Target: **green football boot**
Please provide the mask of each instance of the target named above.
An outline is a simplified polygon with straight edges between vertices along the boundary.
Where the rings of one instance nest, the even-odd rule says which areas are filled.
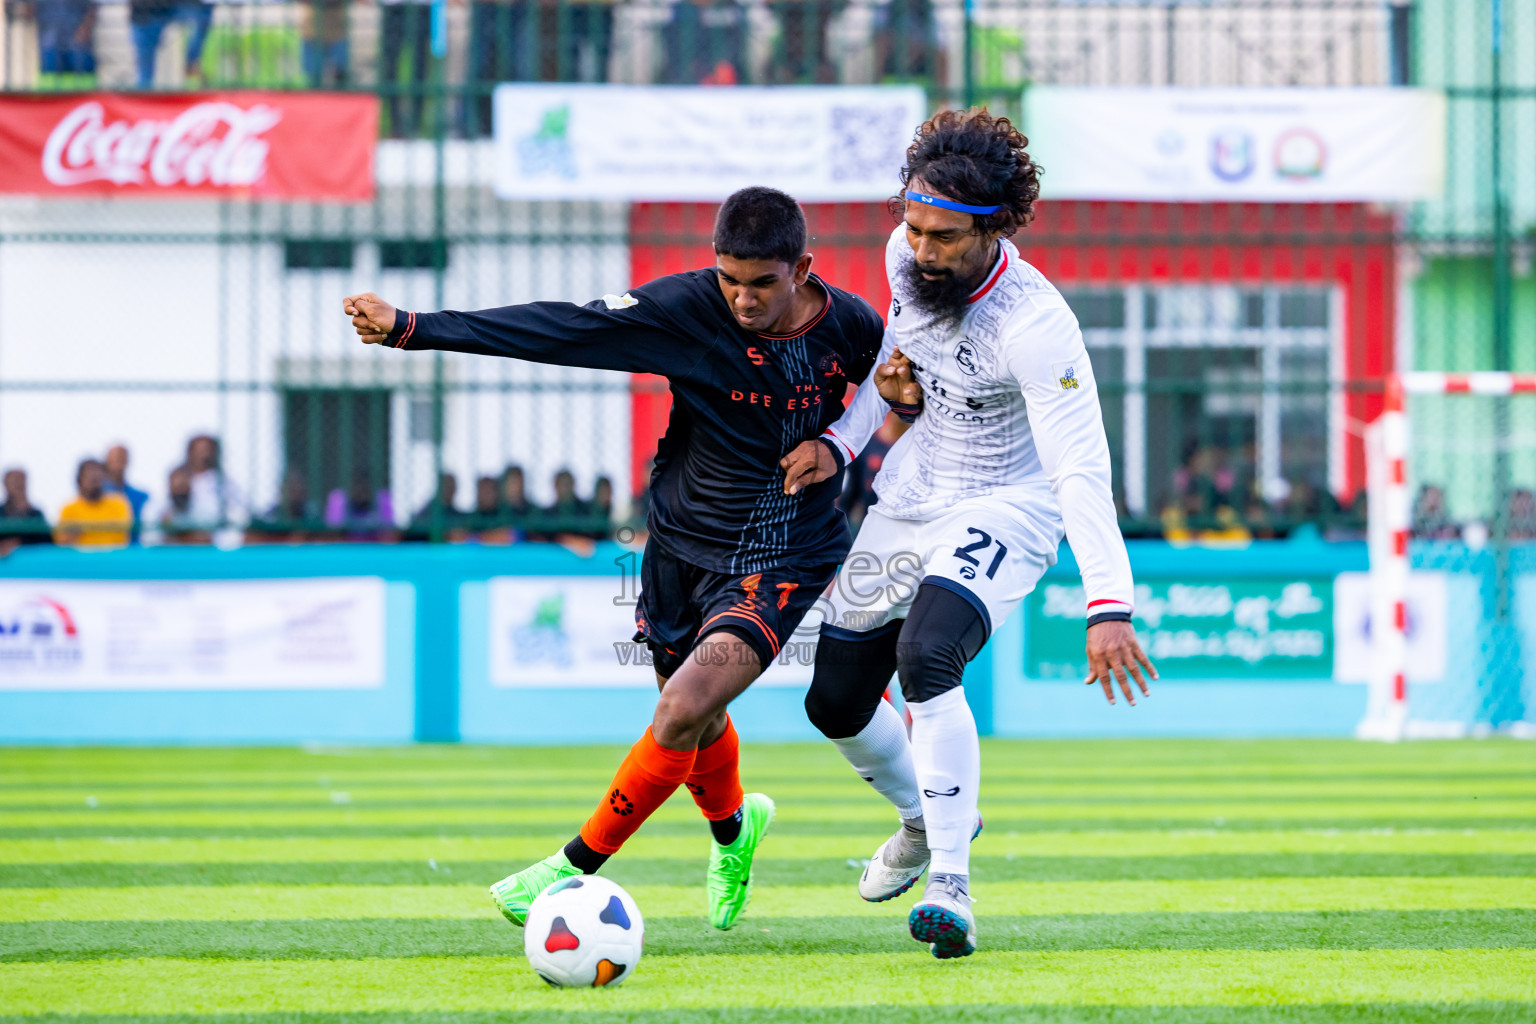
[[[569,860],[562,850],[547,858],[490,886],[489,892],[496,907],[513,925],[523,926],[531,904],[550,885],[561,879],[582,874]]]
[[[743,819],[740,833],[734,842],[725,847],[712,841],[707,883],[711,924],[725,931],[733,926],[750,901],[752,885],[752,867],[755,852],[773,821],[776,806],[767,795],[754,793],[745,795],[742,807]]]

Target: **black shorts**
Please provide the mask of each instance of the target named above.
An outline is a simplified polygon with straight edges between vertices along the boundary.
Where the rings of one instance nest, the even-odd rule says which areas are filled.
[[[647,545],[641,567],[641,589],[636,615],[637,641],[645,641],[651,650],[656,673],[667,679],[679,669],[701,636],[716,632],[734,633],[752,646],[765,670],[835,576],[837,564],[797,568],[782,567],[742,576],[713,572],[682,561],[652,542]]]

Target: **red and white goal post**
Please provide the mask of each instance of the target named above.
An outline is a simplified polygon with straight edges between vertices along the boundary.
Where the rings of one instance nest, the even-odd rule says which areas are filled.
[[[1410,705],[1410,677],[1419,666],[1410,665],[1410,551],[1417,483],[1412,457],[1416,430],[1435,437],[1420,437],[1421,446],[1438,442],[1443,464],[1489,458],[1495,450],[1514,447],[1508,415],[1493,417],[1488,408],[1466,409],[1451,404],[1453,395],[1470,401],[1536,394],[1536,374],[1497,372],[1406,372],[1388,378],[1383,414],[1365,430],[1369,516],[1368,539],[1370,565],[1372,666],[1367,711],[1356,732],[1359,738],[1392,741],[1405,738],[1477,735],[1488,720],[1477,693],[1479,674],[1519,656],[1519,631],[1486,623],[1464,628],[1484,611],[1478,604],[1453,610],[1446,618],[1447,631],[1460,633],[1448,641],[1454,667],[1475,692],[1438,696],[1429,715]],[[1453,550],[1432,555],[1433,568],[1472,578],[1487,574],[1481,519],[1473,523],[1481,537],[1442,542],[1440,547]],[[1532,735],[1536,671],[1532,669],[1532,680],[1517,683],[1515,721],[1502,711],[1493,725],[1517,735]],[[1477,594],[1468,581],[1451,599]],[[1535,398],[1520,419],[1536,422]],[[1444,400],[1437,406],[1427,397],[1415,402],[1415,396],[1435,396]],[[1514,665],[1520,679],[1525,674],[1522,666]],[[1512,652],[1498,649],[1513,642]]]

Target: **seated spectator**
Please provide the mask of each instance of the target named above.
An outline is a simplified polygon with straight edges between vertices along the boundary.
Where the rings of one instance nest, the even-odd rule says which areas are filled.
[[[922,81],[941,82],[947,78],[946,54],[939,40],[934,0],[885,0],[876,3],[874,19],[877,81]]]
[[[749,17],[746,5],[735,0],[680,0],[673,5],[671,17],[661,32],[665,55],[663,68],[658,79],[660,83],[702,85],[737,85],[748,79],[747,52]]]
[[[120,494],[127,499],[132,510],[134,523],[131,540],[134,544],[138,542],[141,529],[141,519],[148,497],[147,493],[133,486],[126,481],[126,471],[129,460],[129,454],[125,446],[117,445],[108,450],[105,461],[107,480],[105,486],[107,492]]]
[[[612,513],[613,485],[611,479],[606,476],[600,476],[595,480],[592,499],[587,505],[587,514],[588,526],[578,532],[580,536],[595,541],[606,540],[612,532]]]
[[[311,89],[337,89],[349,85],[349,59],[348,12],[351,0],[306,0],[307,18],[303,35],[303,67]]]
[[[212,22],[213,8],[206,0],[129,0],[129,16],[137,73],[136,88],[147,89],[153,85],[157,52],[164,30],[175,20],[185,21],[188,26],[185,70],[189,85],[201,85],[201,54]]]
[[[247,534],[247,541],[255,543],[286,541],[301,543],[315,538],[316,528],[322,521],[322,512],[317,501],[310,498],[306,479],[302,473],[290,471],[284,478],[280,491],[279,501],[261,517],[252,519]]]
[[[836,84],[837,72],[830,58],[828,28],[838,8],[833,0],[769,0],[768,9],[779,21],[780,30],[770,72],[773,82],[784,84]]]
[[[561,469],[553,477],[554,503],[544,510],[545,516],[556,524],[568,523],[586,518],[591,514],[591,505],[577,496],[574,476],[569,470]]]
[[[1444,492],[1440,487],[1430,484],[1423,484],[1412,509],[1411,530],[1413,536],[1426,539],[1457,539],[1462,534],[1459,526],[1451,520],[1446,504]]]
[[[519,466],[512,464],[507,466],[503,473],[501,484],[500,514],[513,526],[523,527],[538,511],[527,498],[526,494],[524,470]]]
[[[23,469],[10,469],[4,475],[5,501],[0,506],[0,558],[23,545],[52,543],[52,538],[47,521],[42,512],[31,504],[27,491],[27,475]]]
[[[186,464],[191,480],[191,500],[195,519],[207,529],[243,524],[248,514],[248,507],[241,491],[226,476],[221,465],[221,447],[218,439],[208,435],[196,435],[188,443]]]
[[[1248,529],[1254,539],[1267,540],[1277,539],[1281,535],[1274,525],[1268,504],[1258,497],[1252,497],[1245,510],[1244,517]]]
[[[83,546],[127,546],[133,525],[132,508],[122,495],[105,492],[106,471],[102,463],[94,459],[86,459],[80,463],[77,473],[78,496],[61,511],[55,530],[56,543]]]
[[[1509,499],[1505,522],[1507,539],[1515,541],[1523,541],[1536,539],[1536,495],[1529,489],[1520,488],[1512,491]]]
[[[96,70],[94,43],[97,0],[35,0],[21,6],[33,12],[37,29],[41,75],[46,76],[39,84],[67,88],[89,87]]]
[[[354,472],[349,488],[344,491],[339,488],[332,490],[328,496],[325,513],[325,522],[328,527],[342,531],[346,540],[356,542],[392,542],[399,539],[395,529],[391,495],[387,489],[375,490],[366,471]]]
[[[444,472],[440,474],[437,494],[422,506],[412,518],[413,524],[429,524],[436,511],[440,506],[445,521],[459,513],[456,507],[457,484],[456,478],[452,473]]]
[[[214,523],[198,516],[193,497],[193,474],[185,465],[172,470],[169,476],[166,500],[148,517],[152,527],[158,531],[161,541],[168,544],[206,544],[211,542]]]

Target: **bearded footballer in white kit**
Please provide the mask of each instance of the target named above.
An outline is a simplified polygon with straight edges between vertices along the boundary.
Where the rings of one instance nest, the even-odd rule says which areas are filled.
[[[877,497],[833,586],[806,706],[811,721],[836,744],[857,772],[898,809],[903,826],[876,851],[858,886],[863,899],[882,902],[905,892],[929,869],[925,893],[909,914],[910,933],[941,959],[969,955],[978,942],[970,897],[969,846],[978,831],[979,736],[961,684],[963,669],[1054,562],[1062,535],[1069,537],[1085,584],[1088,676],[1114,704],[1116,682],[1131,705],[1157,673],[1138,645],[1131,623],[1133,580],[1112,496],[1110,459],[1093,374],[1077,322],[1059,292],[1007,240],[1031,220],[1040,172],[1025,150],[1028,141],[1007,120],[974,110],[942,112],[923,125],[908,153],[895,209],[905,218],[887,243],[886,264],[892,295],[882,360],[907,358],[924,394],[913,425],[889,452],[873,486]],[[885,403],[857,403],[823,436],[786,457],[787,487],[828,476],[857,454],[841,439],[868,437],[874,428],[854,420],[885,415]],[[895,672],[912,717],[910,738],[896,709],[881,697]]]

